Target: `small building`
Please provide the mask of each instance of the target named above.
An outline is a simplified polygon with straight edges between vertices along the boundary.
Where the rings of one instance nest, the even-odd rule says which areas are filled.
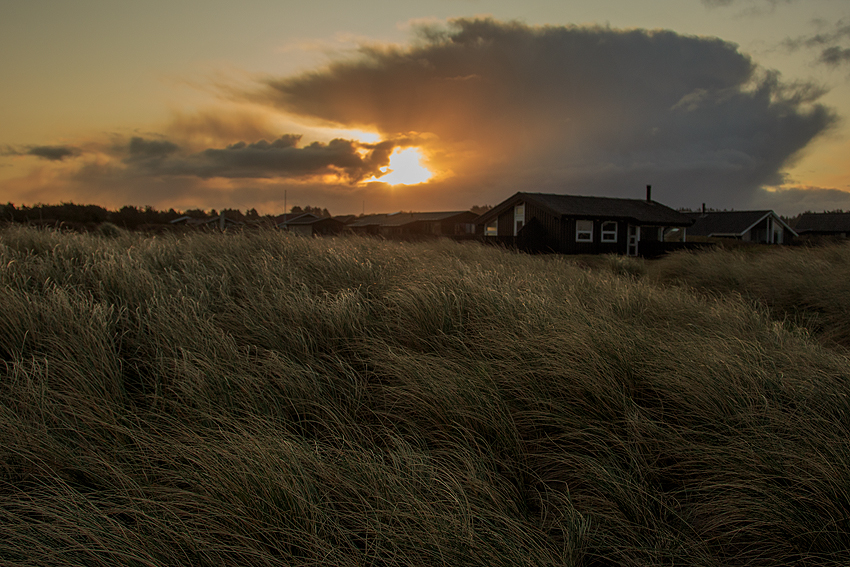
[[[586,196],[519,192],[480,216],[476,222],[485,241],[500,242],[529,251],[548,251],[570,254],[601,254],[654,255],[681,244],[665,243],[665,233],[675,227],[687,227],[693,223],[690,218],[666,206],[651,200],[650,186],[645,200]]]
[[[309,213],[300,213],[296,214],[290,213],[277,218],[276,227],[293,233],[305,236],[331,235],[338,234],[345,229],[345,224],[338,220],[328,217],[322,217]]]
[[[387,214],[366,215],[348,223],[347,227],[357,233],[375,235],[391,238],[425,238],[442,236],[456,238],[474,238],[475,230],[475,222],[478,216],[470,211],[452,211],[450,212],[402,212]]]
[[[801,236],[809,235],[812,236],[828,236],[842,238],[850,238],[850,212],[842,212],[838,213],[803,213],[798,220],[795,226],[795,231]]]
[[[168,221],[172,225],[178,225],[208,228],[216,228],[220,230],[226,230],[227,228],[240,226],[245,223],[231,219],[223,213],[213,217],[195,218],[197,217],[184,216]]]
[[[341,222],[346,225],[351,223],[358,219],[357,215],[350,214],[348,215],[338,215],[331,217],[334,219]]]
[[[728,238],[740,240],[746,242],[776,244],[786,244],[791,242],[798,234],[772,210],[742,211],[704,211],[699,212],[684,213],[694,221],[693,225],[687,229],[687,238]]]

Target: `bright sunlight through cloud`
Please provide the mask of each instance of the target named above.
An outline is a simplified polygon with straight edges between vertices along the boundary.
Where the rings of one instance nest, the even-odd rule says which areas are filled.
[[[392,185],[412,185],[422,183],[427,181],[433,176],[432,172],[422,165],[423,156],[418,148],[411,147],[404,149],[396,148],[390,156],[389,166],[380,170],[388,172],[377,179],[374,177],[368,181],[373,181],[385,183]]]

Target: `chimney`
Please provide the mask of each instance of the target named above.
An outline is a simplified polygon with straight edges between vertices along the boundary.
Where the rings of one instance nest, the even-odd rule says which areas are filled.
[[[702,214],[705,215],[706,211],[706,207],[705,203],[702,203]]]
[[[646,185],[646,201],[651,201],[651,185]]]

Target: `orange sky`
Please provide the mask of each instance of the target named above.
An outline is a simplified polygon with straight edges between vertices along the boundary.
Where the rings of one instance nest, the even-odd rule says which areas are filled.
[[[850,110],[850,6],[831,0],[611,0],[564,2],[424,1],[410,7],[398,2],[345,3],[322,1],[297,8],[268,0],[236,5],[220,2],[154,2],[130,6],[91,0],[64,7],[38,0],[10,8],[0,24],[4,85],[0,98],[0,201],[21,204],[67,202],[184,208],[252,208],[271,213],[282,212],[283,204],[320,206],[336,213],[466,209],[474,205],[496,204],[518,190],[641,198],[644,186],[652,183],[654,198],[673,207],[772,208],[783,214],[850,207],[847,114]]]

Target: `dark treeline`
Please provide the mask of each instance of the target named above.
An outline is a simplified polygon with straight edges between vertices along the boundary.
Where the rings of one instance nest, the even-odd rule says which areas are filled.
[[[116,210],[110,210],[97,205],[83,205],[72,203],[64,203],[57,205],[41,204],[17,207],[11,203],[0,205],[0,221],[25,224],[40,224],[54,225],[59,224],[75,227],[95,226],[107,222],[112,223],[120,227],[133,230],[149,226],[164,225],[184,216],[201,219],[217,217],[221,214],[232,220],[239,222],[274,222],[278,215],[260,215],[253,207],[244,213],[238,209],[209,210],[195,209],[180,211],[171,208],[166,211],[157,210],[150,206],[138,207],[128,205]],[[310,213],[324,217],[332,216],[326,208],[292,206],[290,213]]]

